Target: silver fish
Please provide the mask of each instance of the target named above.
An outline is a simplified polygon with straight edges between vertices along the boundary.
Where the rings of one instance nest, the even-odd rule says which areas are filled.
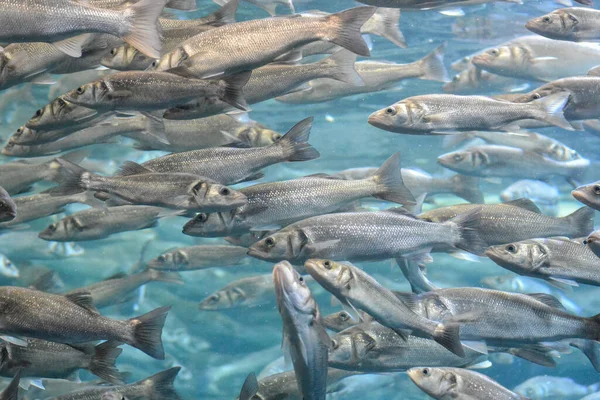
[[[556,10],[548,14],[533,19],[527,22],[525,26],[529,30],[535,33],[554,40],[564,40],[578,42],[589,42],[600,41],[600,34],[597,29],[597,25],[600,20],[600,11],[589,8],[577,7],[570,7]]]
[[[410,97],[381,110],[375,112],[369,116],[368,122],[375,127],[388,131],[407,134],[431,134],[458,131],[481,130],[494,130],[513,125],[524,119],[534,119],[558,126],[564,129],[575,130],[565,118],[562,111],[569,98],[569,93],[557,93],[550,96],[528,103],[519,104],[502,101],[483,96],[463,96],[443,94],[435,94]]]
[[[10,197],[9,193],[2,187],[0,185],[0,225],[7,222],[14,221],[18,216],[18,210],[17,205],[14,200]]]
[[[477,372],[464,369],[447,367],[445,368],[416,367],[408,370],[408,376],[419,388],[432,397],[439,400],[450,398],[461,400],[475,399],[484,400],[525,400],[522,396],[509,390],[487,376]]]
[[[443,89],[444,93],[465,95],[478,94],[488,94],[491,92],[502,92],[500,93],[510,92],[524,88],[528,88],[530,85],[524,81],[491,73],[473,66],[469,60],[469,66],[454,76],[451,81],[444,84]]]
[[[499,198],[504,202],[507,202],[523,198],[532,200],[540,209],[545,214],[551,216],[558,216],[558,204],[560,195],[557,187],[542,181],[525,179],[514,183],[502,191]]]
[[[178,272],[198,270],[216,267],[224,267],[248,264],[247,248],[238,246],[224,245],[199,245],[179,248],[165,252],[154,259],[147,262],[148,266],[153,269]]]
[[[577,200],[584,204],[597,210],[600,210],[600,181],[581,186],[572,191],[572,196]]]
[[[530,378],[521,383],[514,388],[515,392],[530,399],[537,400],[553,399],[558,398],[565,400],[573,400],[584,399],[581,397],[593,393],[597,393],[600,388],[600,384],[584,385],[578,383],[571,378],[543,375]]]
[[[244,278],[230,283],[218,291],[212,294],[202,301],[199,306],[200,310],[211,310],[209,311],[228,309],[243,307],[252,307],[275,302],[273,292],[274,288],[272,274],[267,274],[248,278]]]
[[[404,9],[413,10],[446,9],[450,8],[450,15],[454,15],[454,9],[461,6],[468,5],[482,4],[491,2],[500,1],[498,0],[463,0],[459,1],[441,0],[430,0],[426,1],[412,0],[357,0],[361,3],[379,7],[394,7]],[[522,4],[521,0],[501,0],[515,3]],[[457,11],[456,14],[461,15]],[[439,12],[444,13],[444,10]]]
[[[406,337],[406,333],[402,333],[403,330],[413,330],[432,338],[443,347],[459,357],[465,356],[459,337],[459,324],[443,324],[435,322],[413,312],[410,307],[365,272],[350,264],[340,263],[329,260],[311,259],[305,263],[306,270],[318,283],[335,296],[355,319],[359,318],[355,309],[363,310],[381,324]]]
[[[340,332],[351,327],[355,326],[360,324],[360,321],[367,322],[372,320],[372,317],[366,313],[362,311],[358,311],[359,319],[355,320],[348,312],[344,311],[340,311],[326,316],[322,318],[323,324],[326,328],[332,331],[336,332]],[[335,344],[334,346],[331,352],[335,351]]]
[[[0,253],[0,275],[10,278],[18,278],[20,275],[20,271],[18,267],[7,257],[4,254]]]
[[[331,341],[322,324],[319,308],[303,278],[286,260],[275,265],[273,269],[273,278],[277,303],[283,323],[283,350],[291,356],[298,385],[304,399],[309,400],[325,400],[326,395],[328,350],[331,346]]]
[[[196,10],[196,0],[168,0],[165,7],[168,8],[185,11],[192,11]],[[89,2],[94,6],[101,8],[107,8],[112,9],[121,7],[133,1],[129,0],[90,0]]]
[[[292,0],[244,0],[259,7],[263,9],[268,12],[271,16],[275,16],[278,5],[282,5],[286,7],[293,14],[295,13],[295,9]],[[229,0],[212,0],[216,3],[220,5],[226,5]]]
[[[79,129],[90,125],[81,125],[99,118],[98,111],[81,106],[67,101],[64,96],[60,96],[42,108],[36,111],[33,117],[26,123],[26,127],[32,130],[39,131],[48,131],[54,129],[62,129],[75,126]]]

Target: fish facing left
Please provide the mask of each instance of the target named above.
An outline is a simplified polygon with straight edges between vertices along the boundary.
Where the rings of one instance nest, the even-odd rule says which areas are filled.
[[[6,222],[14,220],[17,216],[17,206],[14,201],[6,190],[0,186],[0,223]]]

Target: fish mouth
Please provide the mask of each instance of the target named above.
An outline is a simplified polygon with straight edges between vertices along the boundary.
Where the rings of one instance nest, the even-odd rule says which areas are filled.
[[[189,236],[203,236],[202,232],[199,232],[195,231],[194,220],[190,220],[192,221],[189,221],[184,225],[182,229],[182,233]]]
[[[383,121],[382,122],[379,116],[378,117],[378,112],[374,112],[376,113],[372,113],[368,118],[368,123],[371,125],[381,129],[386,129],[386,126]]]
[[[266,261],[270,261],[272,259],[269,257],[269,253],[250,247],[247,253],[247,255],[248,255],[255,258]]]
[[[583,192],[579,190],[573,190],[571,193],[574,198],[578,201],[584,204],[589,206],[590,205],[585,196]]]
[[[16,212],[11,211],[3,212],[4,216],[3,218],[0,218],[0,222],[7,222],[11,221],[16,218],[17,214]]]
[[[419,376],[420,370],[423,368],[417,367],[413,368],[412,368],[407,371],[407,374],[411,380],[416,381],[416,380]]]
[[[526,29],[527,29],[533,32],[537,32],[536,31],[535,29],[537,25],[535,21],[535,20],[530,20],[532,21],[528,21],[525,25]]]
[[[485,56],[481,55],[477,55],[472,58],[472,64],[476,66],[485,66],[488,64],[486,59]]]
[[[311,272],[317,272],[321,269],[317,261],[315,260],[310,259],[305,262],[304,266],[307,272],[312,276],[314,276]]]

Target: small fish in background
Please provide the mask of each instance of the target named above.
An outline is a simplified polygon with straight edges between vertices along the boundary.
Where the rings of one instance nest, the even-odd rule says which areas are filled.
[[[501,93],[525,90],[531,86],[527,81],[503,76],[491,73],[473,66],[469,60],[469,66],[457,74],[448,82],[443,85],[443,92],[448,94],[467,95],[478,94]]]
[[[0,223],[8,222],[14,220],[17,216],[17,206],[14,201],[6,190],[0,186]]]
[[[8,258],[4,255],[0,253],[0,275],[9,278],[20,278],[20,271],[18,267]]]
[[[587,386],[578,383],[574,380],[570,378],[547,375],[531,377],[515,387],[514,391],[519,394],[533,400],[548,400],[558,398],[566,400],[577,400],[586,395],[600,391],[600,384],[595,384]]]
[[[277,9],[279,5],[284,6],[289,11],[293,14],[295,13],[295,8],[292,0],[244,0],[259,7],[263,9],[268,12],[271,16],[275,16]],[[216,3],[220,5],[224,5],[231,1],[229,0],[212,0]]]
[[[276,301],[273,292],[274,289],[272,275],[268,274],[245,278],[232,282],[209,296],[200,302],[199,309],[202,310],[212,311],[244,307],[253,307],[265,304],[272,304]]]
[[[504,202],[509,202],[521,198],[530,199],[536,204],[545,215],[554,216],[558,216],[558,206],[560,195],[558,188],[555,186],[542,181],[537,180],[523,179],[512,184],[501,192],[500,199]]]
[[[408,376],[419,388],[432,397],[439,400],[452,398],[459,399],[466,399],[470,398],[482,400],[520,400],[524,398],[520,395],[511,391],[485,375],[478,372],[457,368],[440,368],[416,367],[408,370]]]
[[[148,267],[153,269],[165,271],[181,272],[199,270],[210,268],[236,266],[249,264],[249,258],[247,254],[248,249],[246,247],[225,245],[199,245],[179,248],[165,252],[153,259],[147,262]]]
[[[600,11],[589,8],[577,7],[571,7],[555,10],[548,14],[533,19],[527,22],[525,26],[529,30],[535,33],[554,40],[562,40],[578,42],[595,42],[600,41],[600,33],[597,29],[597,21],[600,21]]]
[[[600,181],[592,183],[577,188],[571,192],[572,196],[577,200],[584,204],[597,210],[600,210]]]

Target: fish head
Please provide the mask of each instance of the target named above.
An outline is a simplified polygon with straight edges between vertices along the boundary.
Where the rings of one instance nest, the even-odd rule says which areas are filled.
[[[236,133],[236,137],[245,143],[246,143],[252,147],[264,147],[269,146],[281,139],[283,135],[278,132],[274,131],[259,123],[255,123],[250,125],[246,125]]]
[[[354,281],[354,274],[350,265],[330,260],[320,259],[310,259],[305,262],[305,269],[316,281],[328,291],[333,294],[339,294],[343,296],[347,295],[351,288]]]
[[[148,70],[161,71],[166,71],[173,68],[179,67],[185,61],[189,58],[187,51],[183,47],[179,47],[162,56],[160,59],[153,61]]]
[[[0,86],[1,86],[6,82],[8,81],[10,73],[10,70],[14,68],[14,67],[10,65],[10,58],[8,54],[0,47]]]
[[[26,145],[35,141],[39,139],[38,132],[29,128],[26,126],[21,126],[12,134],[10,138],[15,144],[19,144]]]
[[[437,158],[437,160],[440,165],[458,172],[468,173],[468,172],[476,170],[483,167],[490,162],[484,151],[474,148],[465,150],[447,153]]]
[[[507,269],[517,273],[534,272],[545,265],[548,260],[549,252],[547,247],[540,241],[523,241],[502,245],[492,246],[487,249],[485,253],[490,259],[499,265]]]
[[[294,260],[300,256],[305,246],[308,242],[308,239],[303,231],[299,229],[286,229],[276,232],[255,243],[249,248],[248,255],[264,260]]]
[[[12,200],[10,196],[3,196],[0,192],[0,222],[5,222],[12,221],[17,215],[17,207],[13,200]]]
[[[600,231],[594,231],[585,239],[584,244],[595,254],[599,257],[600,257]]]
[[[408,125],[411,122],[409,106],[405,101],[401,101],[371,114],[368,119],[368,123],[378,128],[386,130],[392,130],[401,128]]]
[[[531,31],[537,34],[551,38],[556,38],[563,37],[574,31],[579,22],[578,18],[566,10],[558,10],[553,12],[531,20],[526,23],[526,28]]]
[[[598,181],[593,183],[586,185],[581,186],[572,191],[572,196],[580,202],[589,206],[595,207],[595,205],[600,203],[600,181]]]
[[[553,94],[563,92],[566,90],[555,85],[550,84],[546,84],[530,92],[517,97],[511,100],[511,102],[520,103],[528,103]]]
[[[128,44],[127,44],[110,49],[111,51],[101,59],[100,63],[105,67],[114,69],[119,70],[128,70],[133,69],[131,64],[132,64],[137,56],[140,52],[134,47]]]
[[[167,252],[160,255],[154,259],[147,262],[148,268],[170,268],[185,267],[189,262],[187,255],[183,250],[179,249],[173,251]]]
[[[244,293],[241,289],[235,288],[230,289],[218,291],[210,295],[206,298],[200,302],[199,307],[202,310],[213,310],[226,309],[234,307],[239,303],[241,299],[246,298]]]
[[[50,225],[38,234],[39,238],[50,241],[65,241],[72,240],[86,229],[76,217],[70,216]]]
[[[456,398],[460,395],[456,391],[459,379],[457,375],[451,371],[443,368],[417,367],[408,370],[407,373],[410,379],[422,390],[426,393],[435,398]]]
[[[339,311],[341,312],[334,313],[327,316],[322,319],[324,326],[332,331],[339,332],[352,326],[356,325],[356,323],[349,314],[345,311]]]
[[[459,72],[461,72],[469,68],[472,64],[472,57],[470,56],[466,56],[452,63],[451,66],[452,70]]]
[[[509,69],[515,65],[514,55],[509,46],[502,46],[489,49],[473,57],[472,62],[477,68],[483,69],[493,73],[501,70]]]
[[[360,328],[352,328],[354,329],[349,329],[336,335],[332,338],[332,347],[329,353],[329,362],[335,364],[335,363],[356,365],[361,363],[368,356],[370,351],[376,347],[376,340]]]
[[[7,156],[18,157],[23,157],[28,155],[36,149],[32,146],[26,146],[20,145],[16,143],[14,138],[10,137],[7,141],[0,154]],[[1,204],[0,207],[1,209]]]
[[[559,161],[572,161],[582,159],[582,157],[576,150],[572,149],[567,146],[560,143],[553,143],[548,150],[547,154],[552,158]]]
[[[244,205],[247,203],[247,199],[245,195],[239,191],[230,188],[224,185],[215,183],[200,182],[195,185],[206,185],[206,191],[196,192],[201,194],[203,198],[199,198],[194,189],[192,192],[199,206],[208,211],[212,212],[226,210],[230,210]]]
[[[192,219],[185,224],[183,228],[183,233],[187,235],[204,237],[221,236],[221,234],[229,234],[235,210],[230,212],[199,213]]]
[[[20,276],[20,272],[18,268],[5,256],[1,254],[0,255],[0,274],[3,276],[10,278],[17,278]]]
[[[108,97],[110,90],[108,84],[103,80],[99,80],[81,86],[71,91],[64,95],[64,100],[84,107],[96,107],[107,100],[111,101]]]
[[[450,82],[445,83],[443,86],[443,92],[450,94],[456,93],[464,91],[468,89],[470,85],[469,76],[469,71],[465,70],[456,75],[452,78]]]
[[[275,286],[275,292],[279,308],[282,309],[282,307],[296,315],[305,315],[320,319],[318,312],[318,308],[309,288],[303,276],[298,273],[288,261],[281,261],[274,266],[273,271],[273,282]]]
[[[102,394],[101,399],[102,400],[128,400],[128,398],[124,395],[123,394],[116,391],[111,390]]]

